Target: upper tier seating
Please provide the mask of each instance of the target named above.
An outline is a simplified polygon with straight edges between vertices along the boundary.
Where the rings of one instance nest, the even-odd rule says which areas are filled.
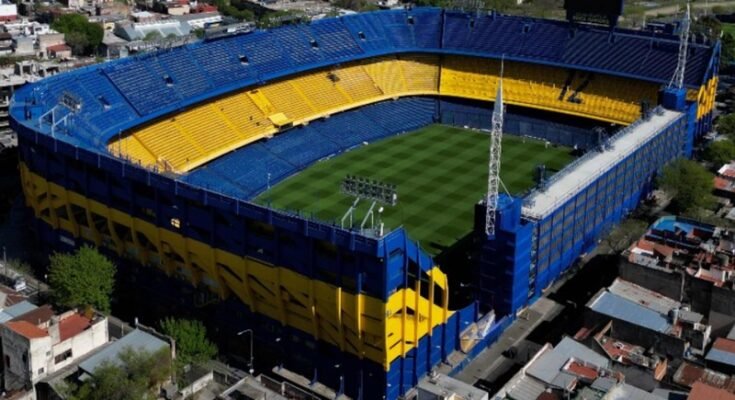
[[[555,110],[581,116],[586,116],[622,124],[629,123],[639,118],[641,111],[641,101],[646,101],[650,104],[657,104],[658,85],[618,78],[564,70],[556,68],[537,66],[521,63],[506,62],[503,81],[504,89],[504,100],[508,103],[549,110]],[[483,100],[492,100],[495,96],[501,66],[497,61],[475,58],[458,57],[446,59],[442,66],[441,93],[446,95]]]
[[[603,29],[587,25],[486,13],[467,13],[429,8],[416,8],[411,10],[391,10],[323,19],[306,24],[291,26],[210,40],[83,69],[48,81],[46,88],[28,93],[22,101],[38,106],[37,116],[51,108],[65,89],[84,97],[91,90],[78,82],[81,75],[98,75],[100,87],[113,88],[119,94],[105,107],[88,107],[80,117],[87,120],[76,124],[94,130],[78,137],[110,137],[129,128],[131,122],[147,116],[160,116],[233,90],[260,85],[305,71],[331,64],[336,71],[346,62],[355,62],[365,56],[381,56],[423,51],[447,54],[459,52],[480,56],[565,65],[577,70],[596,70],[603,74],[638,77],[645,81],[668,82],[679,58],[677,37],[658,33]],[[704,85],[713,50],[709,45],[691,43],[685,82],[691,90]],[[392,75],[382,82],[368,71],[384,95],[409,90],[414,81],[398,74]],[[358,103],[366,96],[351,99]],[[709,97],[700,102],[711,102]]]
[[[144,165],[154,166],[160,169],[184,172],[249,143],[271,136],[279,131],[279,126],[300,125],[316,119],[382,100],[411,95],[440,95],[481,100],[494,100],[500,69],[500,62],[486,59],[463,57],[445,57],[440,69],[439,57],[432,55],[402,55],[375,58],[331,68],[314,71],[222,97],[212,102],[202,104],[172,118],[163,119],[108,145],[111,151],[130,148],[126,156]],[[507,103],[540,109],[557,111],[621,124],[630,123],[640,116],[642,100],[655,105],[658,88],[655,84],[521,63],[507,62],[505,66],[504,95]],[[384,128],[381,119],[391,118],[394,111],[388,104],[364,111],[366,115]],[[350,131],[349,138],[373,139],[372,132],[363,132],[358,125],[343,124],[342,128]],[[353,145],[324,132],[335,143],[339,143],[342,148]],[[399,125],[398,129],[409,130],[417,124]],[[298,166],[310,156],[291,162]],[[138,142],[128,147],[126,141]]]

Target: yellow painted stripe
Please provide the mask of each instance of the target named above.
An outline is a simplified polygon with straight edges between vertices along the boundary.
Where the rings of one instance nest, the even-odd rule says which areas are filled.
[[[131,258],[145,264],[159,266],[169,274],[187,279],[196,284],[203,282],[220,296],[233,293],[253,311],[295,328],[356,355],[381,364],[387,369],[392,361],[414,348],[418,340],[429,334],[434,327],[446,322],[453,312],[448,309],[447,276],[436,266],[426,274],[445,293],[439,305],[417,293],[420,287],[399,289],[385,302],[370,296],[345,292],[342,288],[299,274],[287,268],[265,264],[261,261],[213,248],[207,244],[186,237],[172,230],[161,228],[48,181],[20,163],[21,179],[27,205],[34,210],[35,216],[51,226],[113,250],[123,257]],[[83,217],[74,217],[74,210],[82,210]],[[56,213],[61,208],[68,210],[65,216]],[[441,320],[431,315],[443,315]],[[211,279],[204,282],[204,276]]]

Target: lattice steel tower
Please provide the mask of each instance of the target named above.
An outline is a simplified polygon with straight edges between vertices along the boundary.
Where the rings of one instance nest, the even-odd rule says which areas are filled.
[[[501,73],[498,85],[492,120],[492,128],[490,136],[490,140],[488,178],[488,189],[486,203],[485,233],[489,236],[495,235],[496,215],[498,204],[499,189],[501,184],[500,178],[501,156],[501,150],[503,131],[504,114],[502,76],[503,78],[503,67],[501,64]]]
[[[690,14],[690,6],[688,2],[687,5],[686,12],[682,22],[680,37],[678,61],[676,70],[668,86],[669,89],[682,89],[684,86],[684,81],[685,77],[688,52],[688,46],[690,34],[691,19]]]

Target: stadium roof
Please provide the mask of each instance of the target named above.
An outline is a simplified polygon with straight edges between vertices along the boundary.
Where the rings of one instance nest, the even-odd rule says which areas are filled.
[[[677,120],[683,114],[670,110],[662,110],[661,114],[652,113],[650,119],[640,121],[626,128],[611,140],[609,149],[602,152],[592,151],[570,164],[563,170],[555,175],[546,190],[534,192],[528,197],[523,209],[524,215],[532,218],[541,219],[545,217],[559,205],[574,197],[590,182],[602,176],[610,167],[640,148],[641,144],[653,138],[665,127]]]
[[[196,43],[92,66],[49,78],[16,91],[11,109],[13,119],[42,132],[51,132],[47,125],[39,126],[37,118],[25,119],[30,105],[40,114],[54,106],[64,93],[71,92],[83,100],[82,117],[75,122],[76,136],[64,136],[64,140],[101,150],[106,142],[120,132],[166,114],[223,94],[303,71],[370,57],[411,52],[467,55],[556,66],[667,84],[670,80],[678,61],[678,37],[645,31],[616,30],[564,22],[488,13],[483,14],[446,11],[434,8],[415,8],[411,10],[388,10],[318,20],[308,25],[289,26]],[[710,65],[714,62],[712,45],[691,43],[686,83],[691,88],[697,88],[705,81]],[[178,84],[169,86],[161,78],[168,70]],[[319,52],[312,51],[313,42],[319,43]],[[245,66],[241,61],[240,56],[247,56],[249,61]]]

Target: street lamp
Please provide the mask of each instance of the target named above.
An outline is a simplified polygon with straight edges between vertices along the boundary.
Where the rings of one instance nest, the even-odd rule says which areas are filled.
[[[240,336],[245,333],[249,333],[250,335],[250,345],[249,362],[248,364],[249,372],[252,376],[254,372],[253,363],[254,359],[253,348],[253,336],[254,334],[252,329],[246,329],[237,333],[237,336]]]

